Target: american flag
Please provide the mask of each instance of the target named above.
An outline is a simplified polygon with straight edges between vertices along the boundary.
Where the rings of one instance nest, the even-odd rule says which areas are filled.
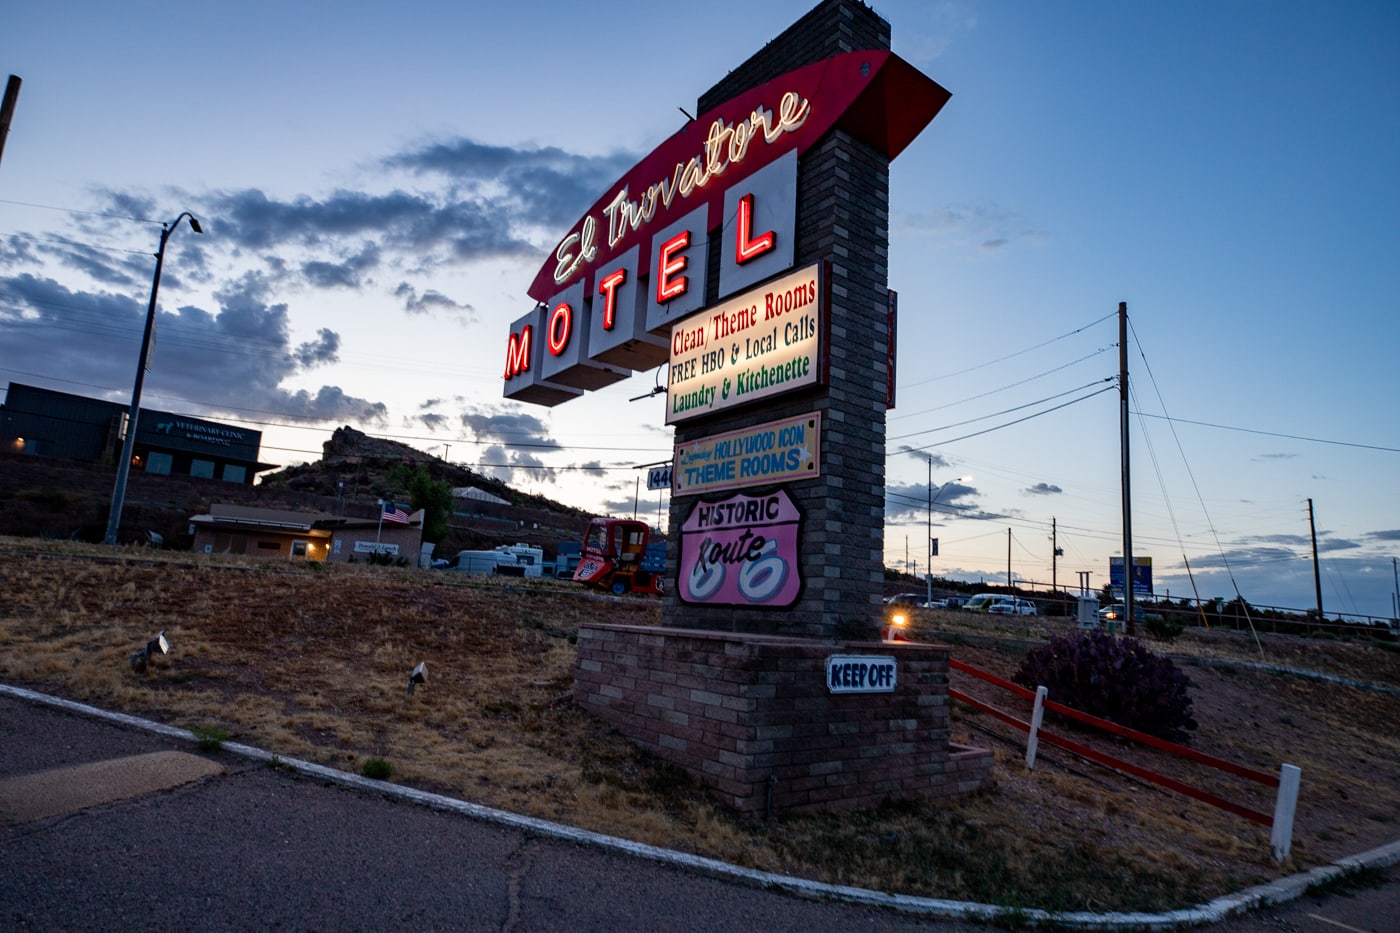
[[[383,509],[381,517],[382,521],[406,524],[410,523],[408,513],[391,501],[384,500],[382,506]]]

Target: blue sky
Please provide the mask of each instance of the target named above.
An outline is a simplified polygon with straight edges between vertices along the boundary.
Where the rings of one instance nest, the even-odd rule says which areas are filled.
[[[954,93],[950,104],[892,167],[890,283],[900,294],[898,406],[889,419],[886,551],[889,565],[925,564],[931,455],[939,575],[994,582],[1015,579],[1049,583],[1051,521],[1058,527],[1058,582],[1103,584],[1120,539],[1116,306],[1129,303],[1135,554],[1153,556],[1157,593],[1191,596],[1184,555],[1200,595],[1300,608],[1314,605],[1306,500],[1314,500],[1326,610],[1390,615],[1400,537],[1400,383],[1395,362],[1400,327],[1400,7],[1385,3],[900,3],[875,4],[892,25],[895,50]],[[631,514],[638,465],[670,456],[660,399],[628,403],[652,385],[651,372],[553,409],[504,402],[499,383],[507,326],[531,306],[525,290],[553,244],[614,179],[679,126],[698,95],[811,6],[805,2],[683,4],[116,4],[14,0],[0,32],[0,70],[25,80],[0,167],[0,380],[128,399],[160,221],[192,210],[207,231],[172,236],[160,296],[160,339],[144,402],[261,427],[268,461],[315,460],[330,430],[343,424],[401,440],[583,508]],[[642,489],[639,510],[654,517],[663,501]]]

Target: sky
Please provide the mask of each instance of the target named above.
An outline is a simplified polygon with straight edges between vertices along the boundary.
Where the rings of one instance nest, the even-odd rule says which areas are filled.
[[[886,566],[926,572],[929,530],[939,542],[932,573],[958,580],[1101,588],[1123,543],[1117,305],[1128,306],[1129,448],[1134,556],[1151,556],[1157,596],[1245,599],[1255,606],[1315,607],[1308,503],[1311,499],[1325,612],[1392,616],[1400,531],[1400,55],[1400,6],[1382,2],[885,2],[874,8],[892,24],[893,50],[953,93],[948,106],[891,165],[890,284],[899,294],[897,405],[887,421]],[[700,94],[810,8],[809,0],[596,3],[124,3],[11,0],[0,14],[0,71],[24,81],[0,165],[0,387],[12,381],[128,402],[162,222],[192,211],[205,233],[181,226],[170,237],[159,294],[157,345],[142,404],[261,429],[265,462],[311,462],[341,424],[403,442],[582,509],[665,520],[666,493],[647,491],[643,466],[671,457],[662,397],[643,396],[665,374],[649,372],[550,409],[501,398],[507,329],[533,305],[525,290],[561,236],[635,162],[681,126]]]

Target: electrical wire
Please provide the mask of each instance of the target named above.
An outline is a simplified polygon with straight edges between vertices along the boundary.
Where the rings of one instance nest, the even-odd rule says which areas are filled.
[[[958,376],[973,372],[1023,355],[1078,334],[1105,321],[1116,317],[1117,311],[1108,314],[1071,331],[1038,344],[993,360],[960,370],[936,376],[920,381],[897,387],[899,390],[910,389],[933,382]]]

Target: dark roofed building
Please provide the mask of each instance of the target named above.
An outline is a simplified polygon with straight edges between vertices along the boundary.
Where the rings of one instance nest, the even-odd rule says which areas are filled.
[[[0,449],[56,459],[114,464],[120,455],[129,405],[10,382],[5,404],[0,407]],[[256,474],[277,465],[259,462],[261,431],[144,407],[140,409],[131,468],[158,475],[186,475],[251,485]]]

